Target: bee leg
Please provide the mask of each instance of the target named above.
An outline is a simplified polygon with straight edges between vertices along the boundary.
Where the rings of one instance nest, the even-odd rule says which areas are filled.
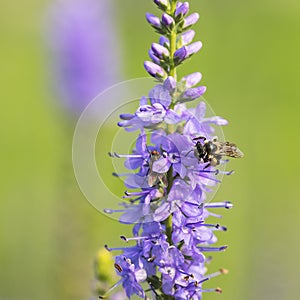
[[[211,166],[211,162],[210,162],[202,169],[204,170]]]
[[[206,137],[202,136],[198,136],[200,137],[196,137],[192,139],[196,141],[197,140],[201,140],[205,141],[206,139]]]

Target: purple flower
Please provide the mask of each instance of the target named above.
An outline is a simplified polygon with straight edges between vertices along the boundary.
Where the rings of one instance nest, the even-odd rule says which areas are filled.
[[[159,58],[159,59],[163,59],[164,57],[168,57],[169,55],[169,50],[163,46],[159,44],[155,43],[153,43],[151,47],[151,49],[155,56]]]
[[[167,0],[154,0],[154,3],[158,5],[158,7],[164,10],[166,10],[169,6],[169,1]]]
[[[200,97],[205,93],[206,89],[206,87],[204,86],[199,86],[199,87],[187,89],[183,94],[182,97],[181,102],[185,102],[194,100]]]
[[[202,43],[199,41],[192,44],[185,46],[182,47],[175,51],[174,56],[177,62],[180,63],[192,55],[198,52],[202,47]]]
[[[188,121],[187,121],[183,132],[188,135],[195,136],[195,135],[211,137],[214,133],[214,128],[210,125],[214,125],[223,126],[228,124],[228,121],[220,117],[216,116],[208,118],[205,117],[206,110],[206,106],[204,102],[200,102],[196,108],[197,109],[189,111]]]
[[[150,13],[147,13],[146,16],[146,18],[149,24],[155,28],[161,28],[161,24],[160,19],[156,16]]]
[[[147,60],[144,64],[144,66],[147,72],[152,76],[158,79],[164,78],[166,74],[165,73],[164,69],[158,65],[152,62],[148,61]]]
[[[159,44],[165,47],[169,48],[170,43],[169,45],[169,39],[163,36],[161,36],[159,40]]]
[[[178,60],[176,61],[181,62],[185,60],[188,56],[187,48],[185,46],[175,51],[174,56],[175,60]]]
[[[173,18],[167,14],[165,12],[162,16],[162,24],[166,26],[167,27],[172,27],[170,26],[175,24],[173,23],[175,23]]]
[[[202,77],[201,73],[197,72],[190,74],[182,78],[182,80],[184,83],[186,88],[190,88],[198,84],[200,81]]]
[[[187,14],[189,10],[189,4],[188,2],[184,2],[184,3],[177,5],[175,12],[175,17],[178,18],[178,17],[181,18]]]
[[[182,46],[183,44],[183,46],[187,45],[192,42],[193,39],[195,35],[195,31],[193,30],[189,30],[185,32],[181,35]]]
[[[141,297],[142,299],[144,296],[144,291],[142,287],[138,282],[145,281],[147,277],[146,271],[143,269],[137,269],[135,265],[131,263],[131,260],[127,258],[123,255],[116,257],[116,262],[115,264],[117,272],[123,278],[122,280],[122,284],[127,296],[127,297],[131,298],[130,297],[135,294]]]
[[[187,55],[190,56],[193,54],[197,53],[202,47],[202,43],[199,41],[197,42],[196,42],[190,45],[186,46],[187,51]]]
[[[186,29],[195,24],[199,19],[199,15],[198,13],[194,13],[190,15],[184,19],[184,22],[183,29]]]

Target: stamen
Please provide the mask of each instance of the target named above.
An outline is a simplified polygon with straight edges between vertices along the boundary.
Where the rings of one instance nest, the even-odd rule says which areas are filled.
[[[233,205],[230,201],[224,201],[224,202],[208,203],[204,205],[206,209],[207,208],[223,208],[230,209],[234,206]]]
[[[156,256],[153,256],[149,258],[148,257],[147,262],[151,262],[151,263],[155,260]]]
[[[193,172],[198,173],[196,172],[201,173],[212,173],[216,175],[217,175],[221,172],[217,169],[215,170],[209,170],[203,169],[201,170],[196,170]]]
[[[99,295],[99,299],[107,299],[108,295],[117,287],[123,282],[123,279],[122,279],[119,281],[110,288],[109,289],[104,295],[100,296]]]
[[[107,251],[111,252],[112,251],[124,251],[125,249],[129,249],[125,247],[121,247],[111,248],[107,246],[109,245],[104,245],[104,247]]]
[[[115,152],[114,153],[110,152],[107,154],[111,157],[120,158],[141,158],[144,156],[137,154],[119,154]]]
[[[108,209],[104,209],[103,212],[108,214],[117,213],[124,212],[124,210],[118,210]]]
[[[126,242],[128,242],[127,238],[124,236],[120,236],[120,238]]]
[[[130,241],[135,241],[144,240],[156,238],[158,237],[141,236],[134,237],[128,238],[124,236],[120,236],[121,239],[127,243]]]
[[[226,231],[227,231],[227,227],[223,226],[222,226],[219,224],[201,224],[200,222],[201,226],[210,227],[214,227],[219,230]]]
[[[223,173],[226,175],[230,175],[234,174],[235,171],[233,170],[226,172]]]
[[[213,278],[220,275],[224,275],[228,274],[228,270],[226,269],[220,269],[220,270],[214,273],[207,275],[206,278],[209,279]]]
[[[186,275],[184,278],[190,278],[188,277],[193,278],[194,278],[194,275],[190,273],[188,273],[182,270],[178,270],[181,274]]]
[[[227,231],[227,227],[223,226],[219,225],[221,224],[216,224],[215,227],[216,229],[224,231]]]
[[[202,289],[201,292],[213,292],[222,293],[222,289],[220,288],[212,288],[210,289]]]
[[[226,244],[225,246],[217,247],[196,247],[202,252],[214,252],[221,251],[225,251],[228,247]]]
[[[131,192],[125,191],[125,195],[129,197],[136,196],[140,196],[142,195],[147,194],[150,192],[148,191],[143,191],[135,192]]]
[[[117,173],[113,172],[112,175],[116,177],[126,177],[132,175],[132,173]]]
[[[220,274],[227,275],[229,273],[228,269],[221,268],[219,271],[222,273]]]

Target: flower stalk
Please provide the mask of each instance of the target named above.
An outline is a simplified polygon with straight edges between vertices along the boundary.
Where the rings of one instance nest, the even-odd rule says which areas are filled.
[[[210,259],[206,257],[206,252],[221,252],[227,249],[227,245],[215,245],[217,241],[215,232],[228,230],[224,225],[206,223],[207,217],[221,217],[210,212],[209,208],[232,208],[231,202],[208,203],[207,198],[213,187],[220,183],[219,174],[231,174],[232,172],[219,171],[218,166],[227,162],[222,156],[241,157],[242,153],[233,143],[220,142],[214,137],[215,127],[226,125],[227,121],[217,116],[209,118],[205,116],[206,106],[203,101],[198,102],[195,108],[188,108],[185,103],[199,99],[206,91],[206,86],[197,86],[203,76],[198,72],[184,76],[178,81],[176,68],[201,49],[202,42],[193,42],[195,32],[190,28],[200,19],[197,13],[189,14],[189,3],[175,0],[152,0],[162,12],[161,18],[147,12],[146,17],[149,24],[160,34],[159,43],[153,43],[149,51],[150,60],[144,63],[145,70],[159,82],[149,92],[148,97],[143,96],[135,113],[120,115],[121,120],[118,125],[128,131],[139,131],[135,149],[129,154],[109,153],[112,158],[126,159],[124,166],[135,173],[121,174],[113,174],[118,177],[126,175],[125,184],[130,191],[126,191],[122,208],[114,212],[122,212],[119,222],[133,225],[132,237],[121,237],[122,241],[127,244],[123,247],[113,248],[106,246],[107,251],[122,251],[115,258],[115,271],[121,278],[118,284],[122,284],[127,297],[135,295],[145,299],[180,300],[200,300],[204,292],[221,292],[221,288],[203,288],[203,284],[213,277],[227,273],[225,269],[206,275],[206,265]],[[114,213],[112,209],[106,209],[105,213]]]

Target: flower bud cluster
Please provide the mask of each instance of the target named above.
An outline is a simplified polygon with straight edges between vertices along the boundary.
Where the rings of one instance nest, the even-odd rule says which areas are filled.
[[[146,14],[146,18],[148,22],[158,33],[162,35],[159,41],[159,44],[153,43],[149,52],[149,56],[151,60],[144,63],[144,67],[149,74],[159,80],[164,80],[170,72],[170,66],[177,66],[184,62],[188,58],[199,51],[202,47],[202,43],[200,41],[192,42],[195,35],[194,31],[189,29],[199,20],[199,13],[193,13],[188,16],[187,15],[189,11],[189,2],[177,2],[175,10],[172,13],[169,1],[154,1],[163,12],[161,18],[149,13]],[[170,42],[168,37],[174,33],[177,35],[175,45],[176,51],[174,56],[170,57],[171,47]]]

